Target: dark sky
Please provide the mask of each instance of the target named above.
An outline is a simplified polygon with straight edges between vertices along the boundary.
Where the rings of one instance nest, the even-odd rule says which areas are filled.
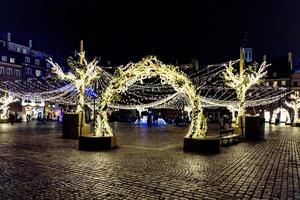
[[[32,38],[35,46],[46,50],[67,54],[78,48],[80,38],[85,40],[85,49],[90,57],[101,56],[103,60],[110,60],[114,64],[124,64],[131,60],[135,61],[146,55],[153,54],[167,62],[173,62],[177,59],[181,62],[186,62],[193,58],[197,58],[202,64],[219,62],[237,58],[239,54],[239,47],[246,31],[248,36],[248,43],[252,46],[257,57],[262,57],[263,52],[271,56],[284,55],[290,50],[294,52],[294,60],[300,61],[300,0],[265,0],[233,1],[215,0],[199,1],[185,0],[180,2],[160,3],[164,1],[141,1],[91,1],[41,0],[37,1],[29,0],[2,0],[0,8],[0,32],[12,32],[14,38],[19,37]]]

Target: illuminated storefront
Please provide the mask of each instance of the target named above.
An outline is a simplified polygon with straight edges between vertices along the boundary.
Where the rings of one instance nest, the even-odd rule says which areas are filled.
[[[31,100],[28,98],[23,98],[21,103],[22,109],[22,121],[28,121],[37,119],[37,118],[39,114],[42,118],[44,117],[44,113],[45,103],[44,101],[36,100]]]

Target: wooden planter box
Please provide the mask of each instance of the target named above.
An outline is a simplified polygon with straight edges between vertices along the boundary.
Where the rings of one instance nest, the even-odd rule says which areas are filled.
[[[90,136],[80,136],[79,139],[79,150],[95,151],[106,150],[110,150],[117,147],[117,140],[116,136],[108,137]]]
[[[90,133],[90,125],[85,123],[84,121],[81,121],[81,114],[65,114],[63,115],[62,128],[62,137],[66,139],[77,139],[80,135],[81,132],[81,135],[89,135]]]
[[[264,139],[264,129],[265,123],[262,122],[260,117],[258,116],[245,116],[243,120],[243,126],[241,127],[239,127],[242,135],[245,140],[259,140]]]
[[[201,139],[189,138],[184,138],[184,151],[186,151],[198,153],[213,154],[220,153],[221,148],[220,143],[220,138],[218,137],[211,137],[207,136],[207,137]]]

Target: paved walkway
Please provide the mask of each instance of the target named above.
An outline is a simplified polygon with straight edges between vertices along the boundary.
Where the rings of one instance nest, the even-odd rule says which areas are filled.
[[[245,142],[222,148],[222,153],[217,155],[199,155],[182,151],[182,137],[186,134],[187,128],[180,128],[173,126],[168,126],[164,128],[154,127],[150,129],[117,123],[112,126],[117,134],[120,146],[115,150],[104,152],[90,152],[78,151],[78,140],[61,140],[60,125],[56,123],[48,123],[44,125],[32,123],[26,124],[0,124],[0,199],[155,199],[292,199],[300,199],[300,155],[300,127],[288,127],[270,126],[266,127],[267,136],[266,140],[258,142]]]

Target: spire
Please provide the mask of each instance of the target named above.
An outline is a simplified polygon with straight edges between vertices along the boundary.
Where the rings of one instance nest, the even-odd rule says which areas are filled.
[[[244,36],[241,42],[241,47],[245,48],[246,47],[248,46],[248,33],[247,30],[244,34]]]

